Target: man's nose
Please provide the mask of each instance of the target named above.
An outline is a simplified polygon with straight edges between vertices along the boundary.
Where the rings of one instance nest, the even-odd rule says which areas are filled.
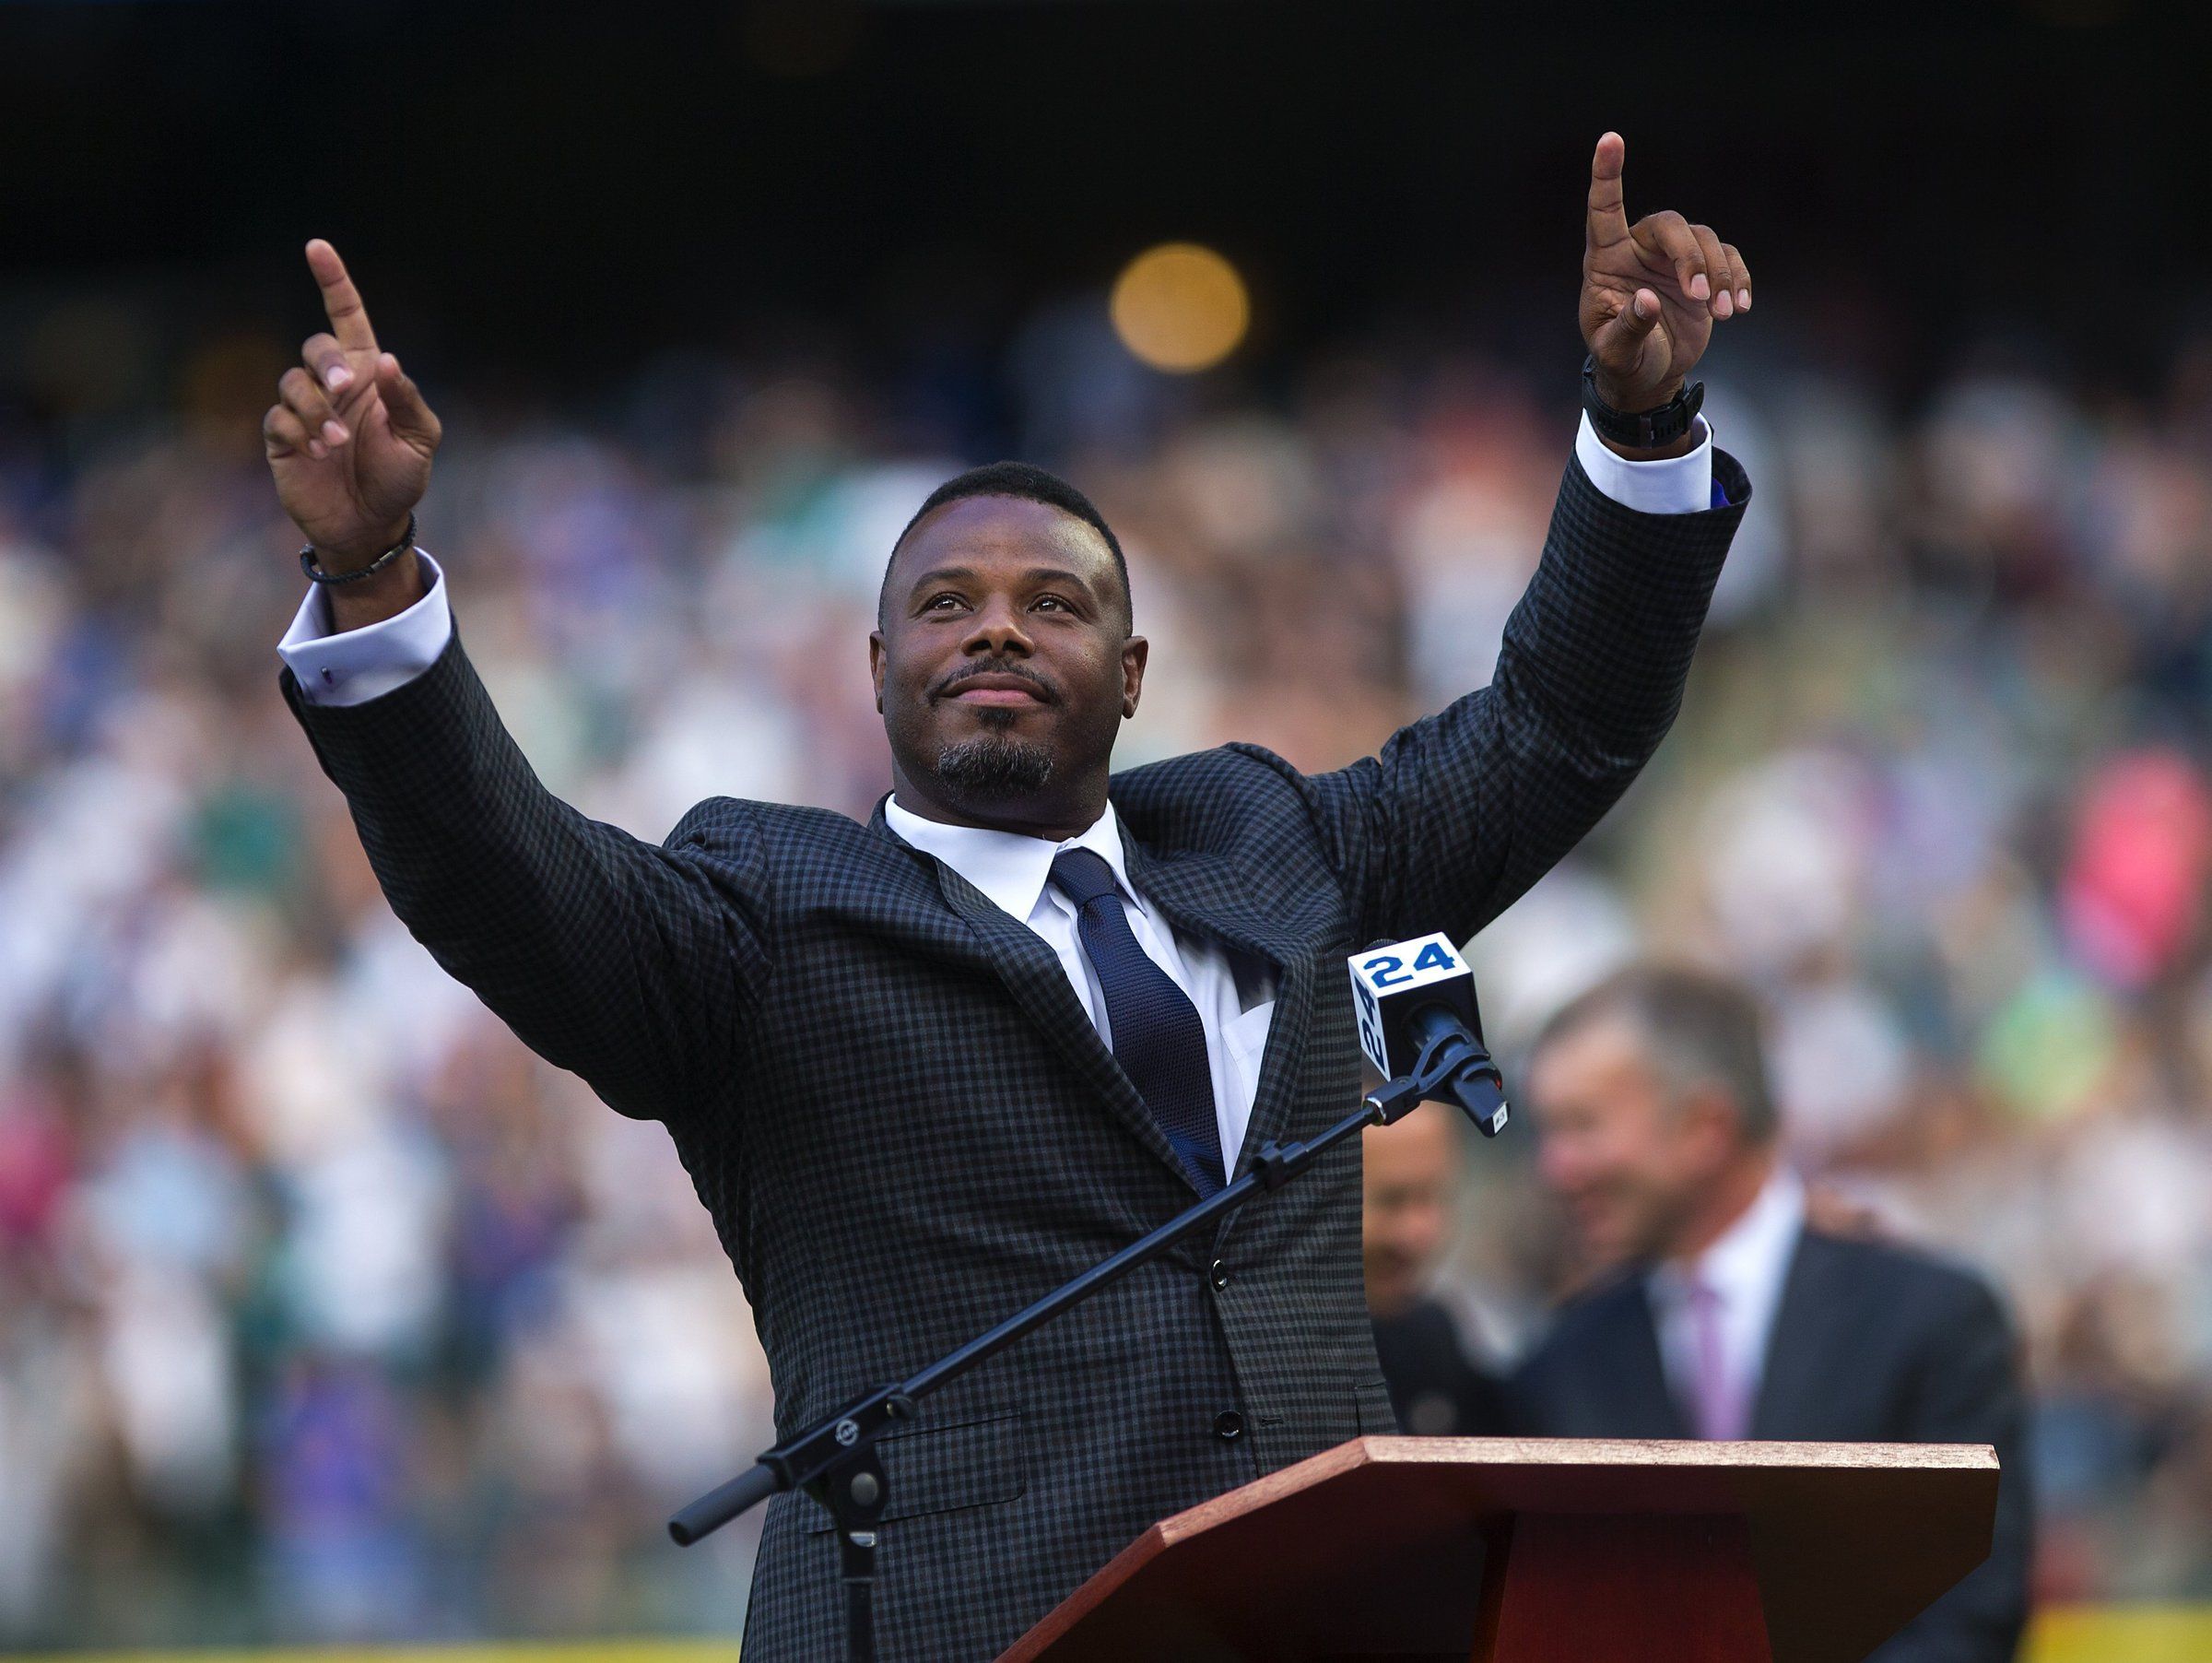
[[[1031,643],[1023,627],[1022,616],[1018,608],[1006,600],[994,599],[980,607],[972,619],[970,634],[963,643],[964,650],[971,655],[992,655],[1009,652],[1028,655],[1031,650]]]

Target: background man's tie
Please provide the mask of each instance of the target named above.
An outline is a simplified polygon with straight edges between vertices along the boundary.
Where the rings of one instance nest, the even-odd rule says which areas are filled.
[[[1054,856],[1050,881],[1077,905],[1079,939],[1104,992],[1112,1051],[1189,1171],[1202,1196],[1211,1196],[1226,1184],[1204,1031],[1197,1010],[1181,988],[1143,949],[1130,926],[1112,868],[1104,858],[1089,850],[1071,849]]]
[[[1708,1440],[1735,1440],[1745,1436],[1746,1407],[1726,1369],[1723,1350],[1721,1299],[1719,1291],[1701,1280],[1694,1280],[1688,1290],[1696,1357],[1697,1435]]]

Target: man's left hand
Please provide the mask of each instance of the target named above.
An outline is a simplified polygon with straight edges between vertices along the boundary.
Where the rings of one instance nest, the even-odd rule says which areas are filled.
[[[1679,391],[1707,347],[1714,323],[1750,309],[1751,278],[1738,251],[1705,225],[1689,223],[1680,213],[1665,209],[1630,224],[1625,213],[1622,183],[1626,142],[1610,131],[1599,139],[1593,162],[1587,206],[1585,255],[1580,309],[1582,333],[1594,360],[1597,394],[1612,409],[1639,413],[1665,405]]]

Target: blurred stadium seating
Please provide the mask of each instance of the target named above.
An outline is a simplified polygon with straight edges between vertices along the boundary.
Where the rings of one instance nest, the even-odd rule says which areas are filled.
[[[765,1440],[766,1374],[703,1215],[656,1130],[623,1122],[525,1053],[433,966],[383,908],[335,796],[274,695],[272,648],[298,590],[258,462],[233,426],[164,410],[59,464],[21,435],[0,451],[0,584],[13,598],[0,666],[0,1436],[12,1503],[0,1527],[0,1619],[28,1637],[643,1629],[726,1623],[740,1561],[669,1553],[657,1515]],[[1894,428],[1846,381],[1734,372],[1714,389],[1715,421],[1761,489],[1675,737],[1621,812],[1480,944],[1490,1020],[1508,1046],[1545,1001],[1641,941],[1712,955],[1752,975],[1774,1002],[1793,1147],[1813,1173],[1993,1273],[2020,1311],[2039,1394],[2047,1595],[2063,1599],[2202,1594],[2212,1524],[2212,1156],[2206,896],[2212,798],[2202,762],[2212,498],[2212,355],[2181,344],[2156,401],[2093,408],[2001,366],[1962,372]],[[860,658],[884,548],[919,490],[959,458],[888,440],[875,415],[900,390],[803,370],[691,361],[707,463],[679,474],[622,424],[500,410],[457,389],[425,542],[447,560],[470,648],[546,779],[589,811],[658,837],[695,798],[720,791],[867,811],[884,772]],[[1290,398],[1203,407],[1159,383],[1143,421],[1062,459],[1123,527],[1158,675],[1125,759],[1247,737],[1318,768],[1360,754],[1403,718],[1478,681],[1538,539],[1570,430],[1564,402],[1480,360],[1410,362],[1371,346],[1317,358]],[[1484,1152],[1466,1268],[1509,1339],[1560,1274],[1519,1160]]]
[[[849,40],[743,29],[685,60],[395,6],[298,10],[291,46],[328,53],[355,20],[389,62],[406,182],[462,171],[419,198],[358,168],[331,189],[255,143],[256,99],[298,84],[257,26],[196,41],[197,7],[8,7],[0,88],[9,216],[0,230],[0,1647],[406,1642],[737,1632],[750,1539],[670,1550],[660,1516],[767,1442],[769,1387],[739,1291],[665,1141],[534,1059],[435,967],[384,908],[337,797],[276,694],[274,649],[301,587],[254,440],[258,414],[310,319],[297,242],[365,225],[364,289],[449,424],[421,536],[447,565],[468,647],[546,781],[588,811],[655,840],[700,796],[750,795],[865,813],[888,782],[863,647],[890,536],[939,477],[1002,450],[1063,467],[1122,530],[1154,671],[1123,761],[1243,737],[1326,768],[1483,679],[1531,563],[1572,430],[1571,247],[1541,218],[1603,122],[1669,136],[1670,174],[1747,208],[1759,310],[1714,350],[1710,413],[1758,484],[1679,724],[1657,762],[1592,842],[1477,944],[1486,1013],[1506,1056],[1548,1002],[1640,947],[1699,954],[1748,975],[1773,1004],[1793,1151],[1833,1192],[1988,1270],[2016,1303],[2036,1390],[2044,1663],[2212,1656],[2190,1601],[2212,1600],[2212,359],[2200,273],[2154,246],[2204,147],[2164,143],[2145,93],[2202,58],[2130,47],[2121,127],[2044,123],[2088,75],[2086,35],[2039,21],[2032,68],[2004,83],[1980,35],[1932,35],[1902,59],[1881,35],[1669,42],[1636,58],[1747,96],[1703,151],[1674,95],[1587,81],[1513,147],[1570,29],[1500,43],[1482,100],[1417,26],[1457,7],[1391,7],[1394,55],[1347,60],[1307,5],[1253,58],[1245,6],[1206,6],[1166,53],[1155,7],[869,7]],[[1163,235],[1211,234],[1253,278],[1252,341],[1220,371],[1175,377],[1123,350],[1105,298],[1119,264]],[[1481,1149],[1454,1284],[1503,1352],[1571,1275],[1513,1138]],[[1005,125],[1088,111],[1112,154],[927,120],[929,78],[1011,72],[1045,47],[1054,64]],[[705,152],[709,116],[743,134],[743,206],[667,161]],[[1921,102],[1870,134],[1856,77],[1896,69]],[[504,287],[515,248],[572,262],[542,295]],[[1206,147],[1179,123],[1219,95],[1241,139]],[[1158,121],[1119,122],[1131,77],[1157,71]],[[2109,239],[2077,251],[2049,235],[2112,204]],[[588,365],[528,363],[553,322]],[[1480,246],[1490,208],[1539,272]],[[1842,145],[1816,114],[1822,86],[1857,112]],[[1398,75],[1407,134],[1365,118]],[[2119,313],[2110,273],[2165,301]],[[1978,251],[1916,264],[1932,231]],[[1979,181],[1984,146],[2026,177]],[[853,140],[869,110],[901,143]],[[563,192],[603,205],[580,234]],[[1810,152],[1818,200],[1790,195]]]

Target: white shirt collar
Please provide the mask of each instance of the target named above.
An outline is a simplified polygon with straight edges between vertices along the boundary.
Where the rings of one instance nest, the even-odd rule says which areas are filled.
[[[1748,1209],[1688,1267],[1672,1261],[1653,1271],[1653,1286],[1670,1301],[1686,1298],[1692,1281],[1702,1282],[1720,1295],[1724,1306],[1736,1306],[1780,1287],[1805,1221],[1805,1194],[1801,1180],[1785,1165],[1778,1164]]]
[[[909,844],[943,861],[1011,917],[1027,923],[1044,896],[1053,857],[1064,849],[1086,848],[1106,859],[1125,897],[1135,898],[1115,812],[1110,801],[1098,820],[1075,838],[1057,842],[1017,832],[955,825],[924,819],[902,807],[893,796],[885,802],[885,814],[891,830]]]

